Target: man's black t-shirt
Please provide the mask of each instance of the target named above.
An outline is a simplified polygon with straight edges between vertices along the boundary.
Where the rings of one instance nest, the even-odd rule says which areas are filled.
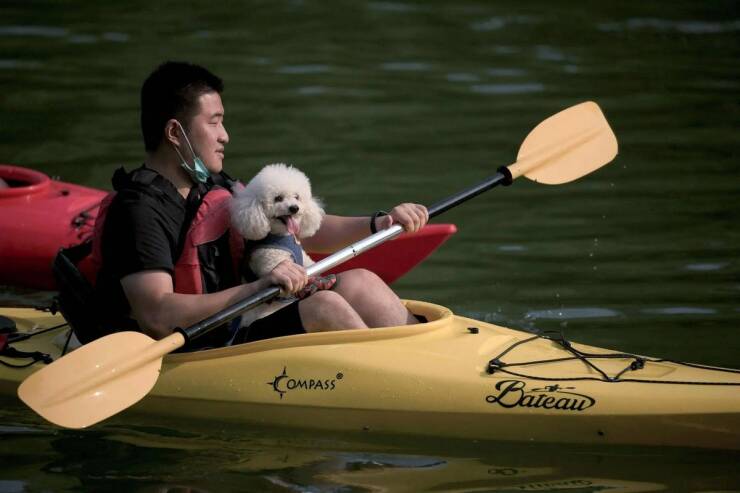
[[[100,300],[105,304],[103,312],[111,323],[120,324],[129,318],[130,306],[124,294],[120,280],[127,275],[146,270],[163,270],[173,275],[175,264],[181,253],[187,229],[207,189],[204,185],[193,187],[187,199],[183,198],[171,182],[144,165],[128,174],[121,167],[113,176],[113,185],[117,193],[108,209],[101,240],[102,266],[97,278],[96,289]]]
[[[143,166],[128,174],[121,168],[114,174],[113,185],[117,193],[108,209],[101,240],[102,265],[97,278],[95,289],[102,331],[139,330],[138,324],[130,316],[130,306],[120,282],[127,275],[147,270],[163,270],[174,276],[175,265],[181,254],[189,227],[205,195],[216,184],[231,190],[234,181],[224,173],[212,175],[207,184],[193,186],[187,198],[183,198],[171,182],[151,169]],[[228,232],[213,243],[200,246],[198,251],[204,292],[214,292],[236,285],[239,281],[233,274]],[[304,332],[297,305],[294,304],[256,322],[247,334],[246,330],[240,336],[239,342]],[[232,338],[231,325],[225,324],[189,345],[189,350],[222,346]]]

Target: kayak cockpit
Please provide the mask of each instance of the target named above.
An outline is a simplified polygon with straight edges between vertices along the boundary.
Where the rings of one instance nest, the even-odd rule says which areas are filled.
[[[7,165],[0,165],[0,198],[15,198],[23,196],[28,196],[41,193],[50,188],[51,179],[46,175],[38,171],[22,167]]]
[[[439,305],[418,301],[404,301],[406,305],[413,314],[424,318],[426,322],[414,325],[371,329],[324,332],[294,335],[264,340],[227,347],[204,350],[195,352],[170,354],[166,357],[166,361],[172,363],[218,358],[294,347],[341,344],[378,341],[409,337],[437,330],[449,325],[453,317],[453,313],[447,308]]]

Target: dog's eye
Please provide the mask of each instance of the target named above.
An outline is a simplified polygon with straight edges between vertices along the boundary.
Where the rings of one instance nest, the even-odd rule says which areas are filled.
[[[274,199],[275,202],[282,202],[283,200],[284,199],[282,195],[276,195]]]
[[[296,200],[300,200],[300,196],[297,194],[296,193],[295,198]]]

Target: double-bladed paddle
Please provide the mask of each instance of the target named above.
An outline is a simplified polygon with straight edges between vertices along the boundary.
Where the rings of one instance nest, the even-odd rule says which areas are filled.
[[[19,387],[18,396],[31,408],[50,422],[67,428],[82,428],[99,422],[131,406],[147,395],[158,379],[163,357],[225,322],[277,296],[281,288],[273,286],[255,294],[189,327],[181,329],[158,341],[138,332],[119,332],[88,343],[29,376]],[[429,216],[434,217],[500,184],[508,184],[522,175],[536,182],[548,184],[567,183],[587,174],[610,162],[617,155],[617,140],[598,105],[592,102],[585,102],[566,109],[546,119],[533,129],[521,145],[516,162],[500,169],[495,175],[478,184],[435,204],[429,208]],[[386,229],[344,248],[309,267],[306,274],[315,276],[400,234],[404,230],[399,224]]]

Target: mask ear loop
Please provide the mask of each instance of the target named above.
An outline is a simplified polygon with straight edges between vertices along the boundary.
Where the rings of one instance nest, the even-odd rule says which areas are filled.
[[[195,168],[195,162],[197,157],[182,124],[178,120],[174,120],[180,128],[185,141],[191,153],[193,164],[193,171]],[[173,147],[182,161],[187,167],[187,162],[186,160],[180,151],[177,146],[173,145]]]
[[[173,146],[181,160],[181,167],[186,170],[195,183],[205,183],[207,180],[210,174],[201,160],[196,154],[182,125],[178,120],[174,120],[178,125],[182,131],[185,140],[193,158],[193,165],[192,167],[188,165],[184,157],[177,146]]]

